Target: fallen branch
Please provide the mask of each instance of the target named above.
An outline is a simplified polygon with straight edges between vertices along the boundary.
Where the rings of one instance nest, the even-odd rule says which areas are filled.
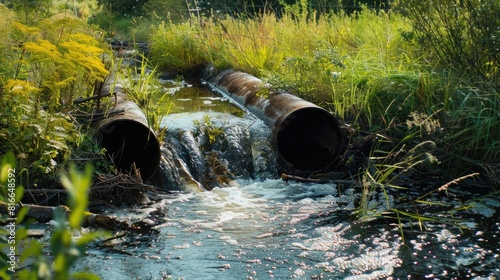
[[[134,225],[129,225],[127,222],[118,220],[117,218],[99,214],[95,214],[90,212],[85,212],[85,216],[83,226],[86,227],[94,227],[101,228],[109,230],[136,230],[145,230]],[[38,222],[42,223],[46,223],[53,219],[54,211],[58,208],[62,209],[68,216],[71,212],[71,211],[68,207],[63,205],[53,207],[49,206],[31,205],[25,204],[16,205],[16,213],[21,208],[28,207],[28,212],[26,216],[34,219]],[[0,214],[9,214],[12,212],[8,210],[9,204],[4,202],[0,202]]]
[[[101,94],[90,96],[91,97],[77,99],[73,101],[73,104],[78,104],[86,102],[91,101],[102,98],[103,97],[111,96],[112,95],[116,95],[113,93],[103,93],[105,94]]]
[[[296,181],[299,182],[307,182],[322,183],[326,183],[327,181],[323,179],[306,178],[292,175],[284,174],[284,172],[281,176],[281,179],[286,182],[287,182],[290,180]]]
[[[281,176],[281,179],[286,182],[290,180],[300,182],[311,182],[321,184],[327,183],[346,184],[353,184],[355,180],[336,180],[313,178],[306,178],[292,175],[284,174],[284,172]]]

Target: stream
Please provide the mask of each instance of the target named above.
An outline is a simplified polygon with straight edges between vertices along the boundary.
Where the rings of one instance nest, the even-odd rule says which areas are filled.
[[[356,213],[361,195],[361,188],[343,184],[284,181],[277,176],[273,153],[268,138],[270,131],[261,121],[235,107],[228,101],[200,85],[164,80],[165,93],[171,95],[173,103],[171,113],[163,119],[162,124],[167,130],[163,151],[164,157],[156,184],[167,191],[155,194],[148,205],[110,209],[105,214],[131,221],[141,220],[155,224],[155,231],[147,234],[130,233],[104,246],[98,242],[88,247],[88,254],[77,262],[74,271],[90,271],[105,279],[387,279],[497,279],[500,275],[500,201],[497,196],[487,196],[452,186],[447,193],[433,196],[433,200],[455,206],[468,206],[468,210],[456,213],[453,217],[460,221],[456,223],[408,220],[400,221],[385,214],[390,206],[398,205],[401,194],[398,190],[387,189],[385,194],[375,192],[370,196],[369,207],[378,217],[361,222]],[[199,191],[203,187],[210,191]]]

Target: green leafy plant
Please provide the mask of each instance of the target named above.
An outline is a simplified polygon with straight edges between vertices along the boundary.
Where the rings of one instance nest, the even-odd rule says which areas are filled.
[[[68,202],[71,212],[68,219],[66,219],[66,213],[59,208],[55,213],[55,220],[57,224],[51,237],[51,249],[54,256],[54,276],[58,279],[68,279],[70,275],[69,269],[75,262],[79,258],[85,255],[86,245],[97,237],[99,233],[93,233],[84,235],[74,242],[70,233],[74,230],[80,230],[83,224],[85,214],[89,199],[88,200],[89,191],[92,181],[92,169],[91,165],[87,165],[84,173],[81,173],[74,168],[74,166],[70,166],[69,175],[61,175],[61,182],[68,192],[69,198]],[[90,273],[74,273],[72,277],[92,279],[98,278]],[[66,221],[68,221],[69,229],[67,228]]]
[[[93,274],[86,272],[70,273],[70,269],[77,259],[85,255],[86,245],[102,234],[98,232],[83,234],[76,241],[73,237],[73,231],[81,231],[88,203],[88,195],[92,180],[92,165],[87,165],[85,173],[81,173],[71,166],[69,170],[69,175],[61,175],[61,182],[68,192],[69,196],[69,218],[66,210],[62,207],[55,208],[54,217],[55,224],[50,239],[50,253],[49,258],[44,251],[44,245],[38,241],[28,239],[27,230],[32,222],[24,217],[28,212],[28,206],[18,207],[23,195],[24,188],[16,184],[14,192],[6,188],[16,179],[9,170],[16,170],[16,161],[13,153],[7,153],[0,160],[0,200],[16,206],[15,226],[15,235],[11,232],[5,232],[3,228],[0,240],[0,248],[6,248],[11,252],[14,247],[14,259],[3,252],[0,256],[1,267],[0,272],[2,279],[10,279],[14,277],[20,279],[68,279],[72,278],[85,279],[100,279]],[[15,270],[29,263],[29,268],[17,271]],[[10,235],[16,238],[14,240],[5,238]],[[5,222],[5,215],[0,218]],[[9,201],[9,197],[16,198]]]
[[[5,152],[11,148],[20,159],[21,170],[24,168],[31,170],[33,174],[51,174],[59,161],[64,161],[68,159],[70,152],[70,146],[75,138],[75,129],[73,124],[61,114],[50,113],[40,108],[36,100],[32,100],[32,95],[38,94],[40,90],[29,83],[16,80],[10,80],[4,87],[0,98],[0,102],[4,104],[5,108],[11,109],[1,114],[0,125],[0,135],[4,136],[3,141],[0,141],[0,151]]]
[[[26,229],[18,227],[19,222],[27,211],[20,211],[16,213],[16,206],[22,198],[23,194],[24,188],[16,184],[16,161],[13,153],[10,152],[0,157],[0,200],[2,209],[2,213],[0,216],[0,221],[4,226],[0,230],[0,277],[3,279],[10,279],[10,276],[15,272],[18,264],[16,246],[19,236],[26,235]],[[5,210],[6,214],[2,214]]]
[[[35,24],[41,20],[51,15],[53,6],[53,0],[20,0],[18,1],[7,1],[10,7],[19,14],[22,21],[27,24]]]
[[[214,126],[214,125],[209,115],[204,115],[203,117],[203,121],[195,120],[195,125],[197,125],[198,126],[200,130],[204,130],[206,132],[204,133],[208,138],[209,145],[210,144],[214,144],[219,138],[223,132],[222,128]]]
[[[66,164],[74,147],[78,145],[78,131],[69,114],[73,108],[73,100],[93,94],[95,87],[108,73],[102,59],[104,52],[100,44],[92,35],[92,30],[78,19],[70,18],[51,20],[47,19],[39,21],[39,26],[32,26],[15,21],[15,16],[11,20],[5,21],[8,40],[3,40],[0,45],[10,63],[2,64],[1,72],[7,74],[0,79],[0,104],[5,108],[0,115],[0,152],[13,151],[19,160],[20,171],[27,176],[20,177],[20,183],[30,188],[34,186],[51,187],[57,180],[57,170]],[[2,14],[9,15],[10,11],[0,10]]]
[[[445,0],[437,2],[425,2],[413,0],[399,0],[400,7],[405,16],[412,22],[414,39],[421,45],[430,51],[431,58],[444,65],[451,64],[457,71],[474,73],[474,78],[479,78],[484,82],[488,82],[498,90],[500,83],[500,74],[498,66],[500,61],[498,50],[500,43],[498,39],[500,20],[500,3],[496,1],[464,0],[459,2],[451,0]]]

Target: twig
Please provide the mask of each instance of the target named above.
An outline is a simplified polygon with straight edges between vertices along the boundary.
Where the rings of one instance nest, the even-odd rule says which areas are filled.
[[[126,203],[138,203],[145,196],[144,191],[150,191],[157,192],[156,188],[152,185],[144,184],[141,179],[137,174],[133,174],[119,173],[119,174],[106,177],[102,176],[98,176],[96,181],[90,190],[91,199],[99,199],[104,200],[113,204],[125,202]]]
[[[299,182],[307,182],[322,183],[326,183],[326,181],[322,179],[306,178],[292,175],[284,174],[284,172],[281,176],[281,179],[286,182],[287,182],[290,180],[296,181]]]
[[[101,98],[101,97],[105,97],[113,95],[113,93],[104,93],[106,94],[98,95],[94,95],[86,98],[82,98],[74,100],[73,103],[73,104],[77,104],[86,102]]]
[[[137,230],[137,227],[131,226],[125,221],[121,221],[116,218],[105,215],[90,213],[92,212],[85,212],[85,216],[83,226],[89,226],[102,228],[110,230],[120,230],[124,229],[131,230]],[[56,209],[60,208],[68,215],[72,212],[68,207],[63,205],[53,207],[49,206],[31,205],[25,204],[20,206],[16,205],[17,211],[20,208],[28,207],[28,212],[26,216],[32,218],[41,223],[45,223],[53,219],[53,214]],[[9,204],[0,201],[0,213],[4,214],[8,214],[10,212],[8,208]]]
[[[122,233],[117,235],[116,235],[112,237],[108,238],[104,240],[102,240],[102,243],[108,242],[113,240],[116,239],[124,237],[126,237],[128,233]]]
[[[290,180],[296,181],[299,182],[310,182],[322,184],[323,183],[327,183],[346,184],[353,184],[355,180],[332,180],[328,179],[310,178],[306,178],[292,175],[284,174],[284,172],[281,176],[281,179],[286,182]]]

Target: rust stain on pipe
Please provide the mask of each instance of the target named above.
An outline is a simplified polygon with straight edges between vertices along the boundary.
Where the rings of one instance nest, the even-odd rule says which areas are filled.
[[[282,91],[271,91],[269,85],[264,84],[261,80],[249,74],[230,70],[226,70],[217,75],[210,83],[218,91],[231,99],[245,109],[264,121],[272,129],[272,144],[277,153],[277,163],[281,168],[281,172],[300,173],[327,170],[335,164],[343,152],[343,136],[337,119],[327,110],[293,95]]]

